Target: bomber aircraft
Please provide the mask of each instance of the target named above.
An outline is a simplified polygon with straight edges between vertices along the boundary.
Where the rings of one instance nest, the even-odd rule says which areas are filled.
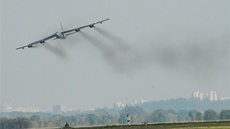
[[[93,28],[96,24],[102,23],[101,24],[105,21],[109,20],[109,18],[107,19],[96,22],[94,22],[94,23],[83,26],[76,28],[64,31],[58,32],[55,33],[47,37],[37,41],[30,43],[27,45],[20,47],[16,48],[16,50],[20,49],[24,49],[26,47],[30,48],[34,46],[36,44],[40,44],[38,43],[42,44],[45,43],[46,40],[53,39],[53,40],[60,39],[66,39],[68,35],[69,35],[79,32],[81,29],[89,27],[89,28]]]

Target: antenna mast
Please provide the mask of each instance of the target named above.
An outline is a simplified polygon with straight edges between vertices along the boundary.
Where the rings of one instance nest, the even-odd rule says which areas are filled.
[[[130,123],[130,118],[128,110],[127,99],[126,97],[126,108],[125,106],[126,116],[127,117],[126,120],[128,126]]]

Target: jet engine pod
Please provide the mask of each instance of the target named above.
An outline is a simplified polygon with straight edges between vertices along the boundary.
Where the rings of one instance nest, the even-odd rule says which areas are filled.
[[[29,43],[28,48],[32,48],[33,46],[34,45],[30,44]]]
[[[75,28],[75,32],[79,32],[80,30],[78,27],[76,30]]]
[[[41,45],[42,44],[46,42],[43,40],[40,41]]]
[[[93,28],[94,26],[94,24],[89,25],[90,28]]]

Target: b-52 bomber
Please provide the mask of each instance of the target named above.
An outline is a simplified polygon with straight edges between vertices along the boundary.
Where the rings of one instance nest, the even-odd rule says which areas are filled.
[[[109,18],[107,19],[96,22],[94,22],[94,23],[83,26],[76,28],[64,31],[58,32],[55,33],[47,37],[37,41],[30,43],[27,45],[20,47],[16,48],[16,50],[21,49],[23,49],[27,47],[30,48],[34,46],[36,44],[40,44],[38,43],[42,44],[45,43],[46,40],[53,39],[53,40],[60,39],[66,39],[68,35],[69,35],[79,32],[81,29],[89,27],[89,28],[93,28],[96,24],[102,23],[101,24],[105,21],[109,20]]]

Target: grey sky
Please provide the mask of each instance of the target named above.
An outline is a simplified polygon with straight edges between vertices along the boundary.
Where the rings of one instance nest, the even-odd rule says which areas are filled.
[[[78,109],[84,109],[105,106],[112,106],[113,103],[120,100],[125,101],[125,97],[130,101],[137,99],[156,100],[183,97],[189,98],[192,91],[199,90],[205,93],[210,90],[215,90],[221,97],[230,96],[229,89],[229,1],[225,0],[151,0],[142,1],[138,0],[65,0],[22,0],[18,1],[10,0],[1,0],[1,103],[8,102],[12,102],[16,106],[38,106],[42,111],[51,110],[51,105],[62,104]],[[70,29],[97,21],[106,18],[111,19],[93,29],[88,28],[77,34],[70,36],[65,40],[48,41],[48,43],[35,48],[16,51],[15,48],[43,38],[60,30],[60,20],[65,29]]]

